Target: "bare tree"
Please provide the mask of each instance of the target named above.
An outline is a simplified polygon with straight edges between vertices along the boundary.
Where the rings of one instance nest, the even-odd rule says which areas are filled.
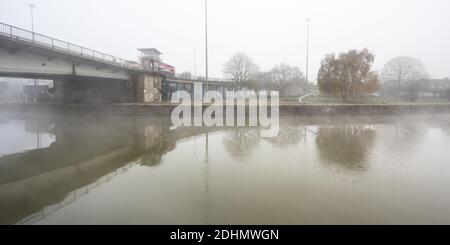
[[[244,53],[238,53],[233,55],[229,61],[225,65],[224,71],[223,71],[226,76],[235,81],[239,83],[244,83],[250,81],[254,75],[258,72],[259,69],[257,65],[253,63],[250,57]]]
[[[251,80],[246,83],[246,87],[249,88],[253,89],[257,91],[264,90],[270,90],[272,87],[272,82],[271,73],[266,71],[261,72],[260,70],[260,72],[256,72],[252,77]]]
[[[306,81],[303,74],[298,67],[296,67],[290,66],[284,63],[282,63],[274,67],[271,71],[271,79],[273,83],[274,87],[281,90],[282,89],[290,84],[298,83],[302,83],[306,82]]]
[[[410,57],[397,57],[385,63],[381,76],[382,82],[395,82],[397,96],[399,96],[400,88],[404,82],[411,81],[415,81],[429,78],[429,76],[421,61],[418,59]]]

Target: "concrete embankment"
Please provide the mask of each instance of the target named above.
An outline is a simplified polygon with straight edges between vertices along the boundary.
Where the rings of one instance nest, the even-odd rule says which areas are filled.
[[[53,104],[8,103],[4,104],[0,104],[0,112],[23,112],[69,114],[92,114],[115,115],[146,116],[158,115],[159,116],[170,116],[172,111],[177,105],[173,104],[80,104]],[[339,115],[382,115],[405,114],[420,114],[443,113],[450,113],[450,104],[394,104],[372,105],[312,105],[290,104],[279,104],[279,112],[281,116],[316,116]],[[203,105],[203,109],[207,109],[208,105]],[[247,113],[250,109],[246,108]],[[268,111],[270,114],[270,107]]]

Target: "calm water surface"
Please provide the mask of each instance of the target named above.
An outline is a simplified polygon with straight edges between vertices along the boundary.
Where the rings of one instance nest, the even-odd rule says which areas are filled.
[[[279,136],[270,139],[260,138],[258,128],[172,128],[168,118],[71,116],[37,115],[14,116],[0,115],[0,224],[450,224],[450,115],[416,116],[342,117],[282,117]]]

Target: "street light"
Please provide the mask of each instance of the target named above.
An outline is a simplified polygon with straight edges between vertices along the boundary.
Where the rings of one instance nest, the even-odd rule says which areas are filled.
[[[207,4],[207,0],[205,0],[205,59],[206,63],[205,65],[206,85],[206,90],[204,91],[208,92],[209,88],[208,73],[208,20],[207,9],[208,11]],[[206,140],[205,145],[205,162],[207,174],[208,174],[209,164],[209,142],[208,127],[206,127],[205,140]]]
[[[197,50],[195,49],[193,50],[194,56],[194,76],[196,80],[197,78]]]
[[[306,19],[307,25],[307,39],[306,56],[306,82],[309,82],[309,39],[310,23],[311,19],[309,18]]]
[[[210,90],[209,89],[208,72],[208,13],[207,0],[205,0],[205,59],[206,63],[205,67],[206,83],[206,91]]]
[[[31,17],[31,22],[32,38],[33,42],[35,41],[34,26],[34,14],[33,9],[37,7],[32,3],[31,3],[26,4],[30,7]],[[37,103],[37,79],[34,79],[34,103]]]
[[[26,4],[30,7],[31,17],[31,27],[33,34],[34,32],[34,16],[33,9],[37,7],[32,3],[31,3]]]

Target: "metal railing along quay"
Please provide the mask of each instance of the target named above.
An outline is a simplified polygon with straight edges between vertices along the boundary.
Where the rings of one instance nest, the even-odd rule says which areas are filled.
[[[44,48],[61,52],[80,57],[100,62],[122,67],[135,70],[141,70],[130,64],[130,61],[123,59],[101,52],[78,45],[74,44],[37,33],[21,28],[17,27],[4,23],[0,22],[0,36],[8,38],[14,41],[17,41],[34,46]]]

